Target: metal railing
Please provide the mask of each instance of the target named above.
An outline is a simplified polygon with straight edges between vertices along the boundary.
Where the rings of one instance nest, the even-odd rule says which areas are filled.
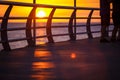
[[[88,38],[93,38],[93,37],[90,26],[92,25],[91,23],[91,19],[100,19],[100,17],[92,17],[93,12],[97,10],[99,11],[99,8],[92,8],[80,7],[64,6],[60,6],[40,4],[25,3],[17,2],[1,1],[0,0],[0,5],[7,5],[9,6],[6,11],[3,17],[0,17],[0,20],[2,20],[1,25],[0,31],[1,33],[1,39],[0,44],[2,44],[4,50],[6,51],[10,51],[11,49],[10,44],[8,43],[12,42],[24,40],[26,40],[28,44],[28,46],[35,46],[36,44],[36,38],[40,38],[47,37],[49,43],[54,43],[54,41],[53,36],[61,36],[68,35],[70,38],[70,40],[76,40],[76,35],[79,34],[87,34],[88,36]],[[52,20],[54,19],[69,19],[69,22],[67,28],[68,26],[68,34],[61,34],[53,35],[52,33],[52,28],[54,28],[54,26],[52,26]],[[47,19],[46,26],[40,27],[36,27],[36,23],[33,23],[33,20],[40,19],[37,17],[35,17],[35,13],[37,8],[52,8],[52,10],[49,15],[48,17],[39,18],[42,19]],[[30,12],[28,17],[11,17],[9,16],[13,7],[14,6],[30,7],[32,8],[31,12]],[[14,28],[8,29],[8,27],[7,27],[9,22],[7,21],[10,20],[21,20],[23,19],[27,20],[26,23],[26,27],[24,28]],[[25,30],[26,34],[26,37],[24,38],[17,39],[13,39],[9,40],[7,31],[15,31],[17,30]],[[73,10],[73,11],[70,17],[53,17],[54,13],[55,13],[56,9],[65,9],[69,10],[67,9]],[[90,12],[88,16],[89,17],[76,17],[75,15],[77,10],[90,10]],[[36,29],[40,29],[42,28],[46,28],[46,35],[44,36],[36,36]],[[87,21],[85,25],[77,25],[73,23],[74,21],[74,19],[87,19]],[[86,26],[86,32],[84,33],[76,33],[76,27],[78,27],[79,26]],[[101,25],[99,24],[95,24],[92,26],[97,25]],[[32,28],[32,24],[34,25]],[[98,32],[100,31],[96,31],[96,33]],[[66,26],[61,26],[64,27]],[[33,29],[33,33],[32,31]],[[73,26],[74,25],[76,26]]]

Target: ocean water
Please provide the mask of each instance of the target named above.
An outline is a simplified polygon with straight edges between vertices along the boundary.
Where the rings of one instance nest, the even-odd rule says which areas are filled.
[[[51,25],[55,27],[60,26],[64,26],[64,29],[63,27],[61,28],[52,28],[52,33],[53,35],[62,34],[68,34],[68,26],[67,28],[68,24],[66,23],[54,23]],[[8,31],[8,36],[9,40],[14,39],[24,38],[26,37],[25,34],[25,30],[18,30],[16,31]],[[10,42],[10,46],[12,49],[19,48],[27,46],[27,41],[25,40],[22,41]],[[8,25],[8,29],[13,28],[25,28],[26,24],[24,23],[9,23]],[[69,40],[69,36],[67,35],[65,36],[57,36],[53,37],[54,41],[57,42],[65,41]],[[36,36],[45,36],[46,34],[46,29],[44,28],[39,28],[41,29],[36,29]],[[36,41],[36,45],[42,45],[43,43],[47,43],[48,41],[46,37],[42,37],[44,38],[37,38]],[[76,32],[78,33],[82,33],[86,32],[86,26],[80,26],[76,28]],[[95,26],[91,26],[91,31],[100,31],[101,26],[99,25]],[[79,39],[83,39],[88,38],[87,34],[80,34],[78,35],[77,36],[77,40]],[[47,26],[46,25],[45,23],[37,23],[36,26],[36,27],[40,26],[39,27]],[[100,35],[100,33],[93,33],[93,37],[99,37]],[[76,25],[85,25],[85,23],[79,23]],[[4,49],[3,48],[0,42],[0,50]],[[110,26],[110,28],[111,30],[113,26]],[[96,24],[95,22],[94,24]],[[0,39],[1,41],[1,37]]]

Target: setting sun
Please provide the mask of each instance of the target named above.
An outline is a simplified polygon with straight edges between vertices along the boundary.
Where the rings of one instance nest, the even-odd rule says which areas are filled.
[[[36,17],[45,17],[46,15],[46,14],[43,10],[39,10],[38,12],[37,10]]]

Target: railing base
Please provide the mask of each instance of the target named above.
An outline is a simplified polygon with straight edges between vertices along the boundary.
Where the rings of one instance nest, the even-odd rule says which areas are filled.
[[[10,54],[8,53],[12,50],[6,50],[2,49],[0,52],[0,56],[2,54]]]

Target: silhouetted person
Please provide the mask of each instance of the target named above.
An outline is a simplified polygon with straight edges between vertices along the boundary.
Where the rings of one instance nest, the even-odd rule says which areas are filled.
[[[113,42],[117,40],[120,41],[120,0],[112,0],[112,4],[113,8],[112,16],[114,27],[112,33],[111,41]],[[118,32],[118,37],[117,34],[117,30]]]
[[[106,0],[100,0],[100,9],[101,23],[101,37],[100,42],[109,42],[107,39],[107,38],[109,35],[107,30],[110,24],[110,3]]]

